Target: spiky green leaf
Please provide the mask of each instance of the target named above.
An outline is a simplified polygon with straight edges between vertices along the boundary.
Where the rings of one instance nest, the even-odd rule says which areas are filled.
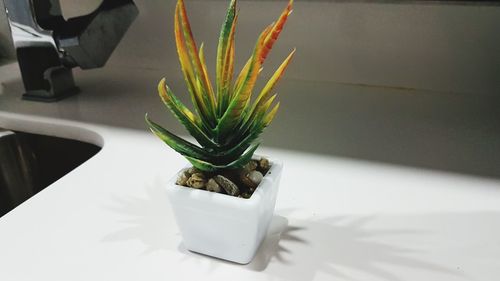
[[[215,149],[219,146],[210,139],[200,126],[199,123],[199,119],[177,98],[166,84],[163,78],[158,85],[158,90],[161,98],[164,103],[176,117],[184,126],[193,137],[204,147]]]
[[[193,157],[188,156],[184,155],[187,160],[196,168],[203,171],[209,172],[213,172],[218,170],[229,169],[236,169],[241,168],[248,163],[251,159],[256,150],[260,144],[256,143],[251,146],[248,150],[237,159],[229,164],[223,165],[215,165],[210,162]]]
[[[173,149],[179,153],[185,156],[193,157],[207,161],[211,159],[210,155],[208,155],[206,151],[199,147],[175,135],[149,119],[148,114],[145,115],[145,120],[149,127],[152,132]]]

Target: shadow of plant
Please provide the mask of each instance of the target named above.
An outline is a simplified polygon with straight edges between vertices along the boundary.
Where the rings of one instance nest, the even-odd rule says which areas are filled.
[[[403,247],[393,243],[393,239],[404,236],[407,241],[424,241],[431,234],[416,230],[400,229],[375,229],[369,226],[375,217],[349,216],[302,220],[288,219],[283,216],[292,217],[292,211],[283,210],[277,212],[284,216],[275,215],[268,233],[251,264],[241,265],[208,257],[187,251],[182,244],[179,232],[173,221],[174,220],[166,194],[159,183],[145,188],[146,196],[142,198],[117,198],[108,209],[123,216],[124,228],[103,238],[107,242],[117,242],[129,240],[140,240],[145,246],[145,254],[160,250],[175,251],[185,253],[181,259],[180,263],[192,263],[195,270],[203,270],[202,264],[209,264],[206,274],[208,276],[220,266],[238,267],[247,270],[261,272],[272,280],[313,280],[318,273],[342,279],[359,280],[358,276],[368,276],[370,280],[388,280],[392,281],[403,280],[398,273],[403,268],[448,275],[460,278],[461,274],[455,270],[417,257],[426,252],[412,248],[413,244],[408,243]]]
[[[266,272],[280,280],[313,280],[318,273],[324,274],[341,279],[357,280],[345,272],[357,272],[356,276],[360,275],[370,277],[366,280],[389,280],[393,281],[402,280],[403,276],[398,276],[388,268],[401,267],[445,274],[458,275],[456,270],[414,257],[412,255],[421,252],[410,247],[395,246],[391,242],[391,237],[405,235],[421,236],[426,234],[420,231],[404,230],[373,230],[366,226],[375,217],[352,217],[348,216],[313,220],[301,220],[293,221],[294,226],[288,226],[282,234],[281,239],[274,255],[276,262],[270,265]]]
[[[108,207],[109,210],[123,215],[123,220],[124,228],[108,235],[103,238],[103,241],[110,242],[116,242],[130,240],[139,240],[146,246],[145,253],[161,250],[169,250],[176,249],[177,241],[180,237],[177,229],[172,229],[173,224],[166,223],[175,219],[174,218],[168,201],[166,191],[160,187],[164,185],[158,180],[153,184],[145,187],[145,196],[141,198],[137,198],[115,197],[115,201]]]

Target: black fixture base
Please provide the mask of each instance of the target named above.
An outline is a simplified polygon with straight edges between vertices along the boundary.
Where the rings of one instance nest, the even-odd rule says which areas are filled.
[[[46,102],[52,102],[60,100],[68,96],[76,94],[79,91],[75,84],[73,76],[72,69],[62,65],[55,50],[50,46],[45,47],[33,47],[17,48],[17,54],[18,60],[26,92],[22,99]]]
[[[68,97],[73,96],[79,93],[80,89],[78,87],[74,87],[70,89],[68,89],[64,92],[57,95],[53,95],[49,92],[44,90],[36,90],[27,92],[22,95],[23,100],[40,102],[44,102],[48,103],[55,102],[59,101]]]

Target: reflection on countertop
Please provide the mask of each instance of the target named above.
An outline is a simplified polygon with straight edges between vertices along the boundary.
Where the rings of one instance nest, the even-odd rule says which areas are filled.
[[[353,85],[321,81],[303,81],[292,79],[284,79],[278,89],[282,105],[276,119],[264,135],[264,145],[313,153],[346,157],[491,177],[500,177],[500,133],[498,129],[500,125],[500,97],[486,96],[479,98],[468,95],[453,94],[415,90]],[[83,93],[56,103],[41,103],[22,101],[20,95],[23,89],[16,64],[0,67],[0,76],[3,80],[0,92],[0,111],[28,114],[142,130],[146,130],[143,120],[144,113],[148,112],[176,133],[186,134],[180,124],[165,110],[156,93],[156,83],[165,74],[155,69],[132,69],[112,66],[92,71],[76,71],[75,75]],[[187,102],[184,81],[176,75],[168,77],[169,82],[175,93]]]

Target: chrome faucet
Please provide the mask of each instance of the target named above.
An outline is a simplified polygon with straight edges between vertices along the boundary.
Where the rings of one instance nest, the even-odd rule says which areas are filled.
[[[98,8],[90,14],[67,20],[63,18],[59,0],[4,0],[5,6],[21,72],[24,85],[26,91],[23,95],[24,99],[49,102],[58,100],[78,92],[72,73],[72,68],[77,66],[83,69],[90,69],[104,66],[106,62],[119,42],[138,14],[138,10],[132,0],[104,0]]]

